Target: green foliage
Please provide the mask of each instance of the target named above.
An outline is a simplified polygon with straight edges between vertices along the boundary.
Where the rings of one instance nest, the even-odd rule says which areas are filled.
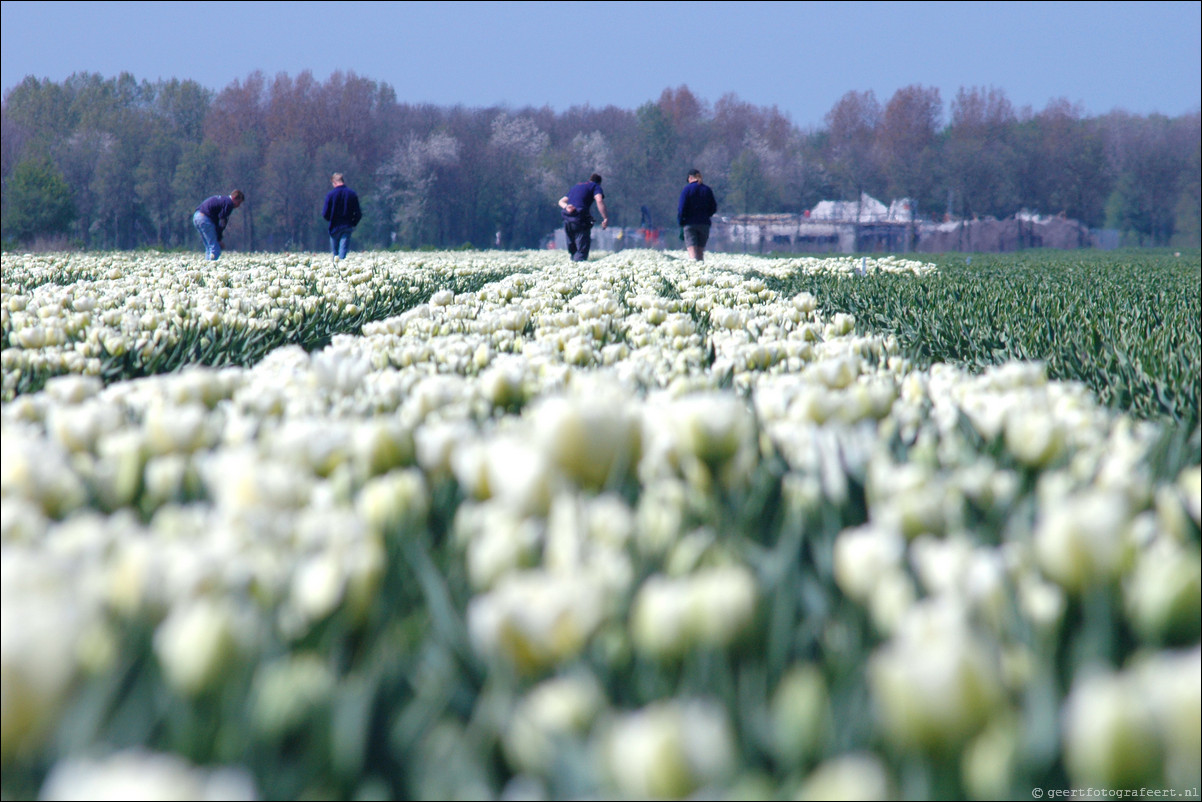
[[[771,288],[790,295],[808,289],[831,311],[853,313],[861,330],[896,334],[907,356],[922,365],[945,362],[978,369],[1016,359],[1044,361],[1050,378],[1083,382],[1106,405],[1143,418],[1172,420],[1191,428],[1198,424],[1202,350],[1199,253],[1133,252],[1074,254],[1047,251],[1012,254],[931,257],[940,267],[937,275],[921,277],[887,274],[858,277],[810,275],[781,280],[763,277]]]
[[[26,241],[39,236],[65,234],[77,215],[70,188],[62,174],[47,158],[24,160],[17,165],[7,182],[3,212],[4,238]]]

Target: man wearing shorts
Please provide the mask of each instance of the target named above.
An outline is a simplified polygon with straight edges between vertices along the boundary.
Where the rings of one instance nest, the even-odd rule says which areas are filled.
[[[678,220],[690,258],[697,261],[703,261],[705,247],[708,241],[712,216],[717,212],[717,205],[712,190],[703,183],[700,171],[692,168],[688,174],[688,182],[680,195],[678,207]]]

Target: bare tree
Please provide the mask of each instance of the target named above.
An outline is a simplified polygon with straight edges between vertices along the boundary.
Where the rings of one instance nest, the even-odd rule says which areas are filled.
[[[598,130],[590,133],[579,133],[572,139],[570,151],[571,153],[570,176],[585,176],[596,171],[606,177],[613,175],[613,154],[604,135]]]
[[[549,146],[549,137],[529,116],[515,116],[502,112],[493,119],[488,146],[490,171],[483,181],[489,191],[484,200],[491,208],[491,219],[502,244],[510,246],[529,246],[537,243],[541,235],[554,221],[552,195],[556,193],[559,181],[547,168],[543,161]]]
[[[877,141],[882,119],[882,109],[873,92],[847,92],[825,116],[828,134],[823,155],[828,172],[839,188],[843,199],[858,200],[863,193],[876,194],[881,188],[881,167]]]
[[[893,198],[909,198],[917,209],[932,209],[935,205],[933,191],[937,183],[935,168],[938,160],[937,147],[942,114],[942,106],[938,88],[911,85],[898,90],[885,107],[878,133],[878,140],[887,190]]]
[[[1160,115],[1137,117],[1121,113],[1111,113],[1103,121],[1111,165],[1117,177],[1114,190],[1107,202],[1107,225],[1125,231],[1136,244],[1168,245],[1172,240],[1182,193],[1188,191],[1189,179],[1185,171],[1189,169],[1199,138],[1198,114],[1174,120]]]
[[[449,172],[459,165],[461,146],[457,139],[446,132],[438,131],[423,139],[413,135],[397,149],[390,160],[380,169],[381,195],[388,200],[392,209],[399,241],[406,245],[445,244],[437,229],[439,195],[446,197],[445,180]]]
[[[1003,90],[975,88],[960,88],[951,106],[951,122],[948,128],[941,162],[945,181],[955,198],[954,209],[961,216],[1008,216],[1017,211],[1020,204],[1017,192],[1015,166],[1017,155],[1013,143],[1017,117]]]
[[[305,232],[312,222],[313,214],[311,198],[318,180],[313,163],[303,143],[289,139],[273,141],[268,147],[262,203],[267,219],[272,223],[276,238],[275,246],[290,250],[311,249],[317,244]]]

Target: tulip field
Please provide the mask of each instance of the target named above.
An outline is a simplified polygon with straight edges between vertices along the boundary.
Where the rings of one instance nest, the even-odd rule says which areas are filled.
[[[772,258],[635,250],[572,263],[560,252],[356,253],[340,264],[315,254],[101,254],[3,254],[0,448],[2,791],[4,799],[990,799],[1146,789],[1197,799],[1202,771],[1202,630],[1199,257],[1035,256],[1031,260],[874,257]]]

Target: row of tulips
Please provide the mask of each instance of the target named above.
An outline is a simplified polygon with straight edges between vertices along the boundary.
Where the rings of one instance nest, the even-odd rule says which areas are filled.
[[[41,388],[49,377],[60,375],[93,375],[109,381],[168,372],[189,364],[250,365],[281,344],[298,344],[310,351],[325,346],[334,334],[357,332],[364,322],[381,319],[424,302],[441,288],[468,289],[510,272],[530,270],[538,265],[517,253],[483,262],[428,255],[406,259],[334,263],[311,256],[253,255],[212,268],[187,257],[168,258],[155,255],[6,255],[0,321],[4,400]]]

